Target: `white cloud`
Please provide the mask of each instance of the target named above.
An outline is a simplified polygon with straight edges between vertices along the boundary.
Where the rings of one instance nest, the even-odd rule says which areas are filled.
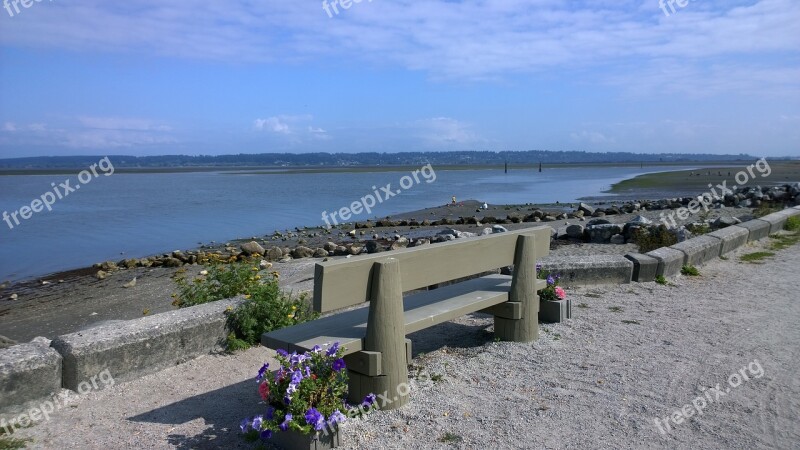
[[[579,143],[597,145],[607,145],[616,143],[615,139],[607,136],[602,133],[594,131],[582,131],[580,132],[575,132],[571,133],[570,138],[574,141]]]
[[[109,130],[149,131],[170,131],[173,129],[166,125],[156,123],[150,119],[132,118],[108,117],[79,117],[78,120],[84,127],[92,129]]]
[[[278,117],[271,117],[266,119],[256,119],[254,122],[254,126],[257,130],[266,131],[282,134],[287,134],[291,133],[290,129],[288,124],[284,122]]]
[[[2,130],[8,132],[15,132],[17,129],[16,124],[12,122],[5,122],[3,125]]]
[[[417,121],[411,127],[417,129],[417,136],[426,146],[442,146],[446,148],[461,147],[468,145],[476,144],[485,141],[473,131],[471,126],[458,120],[447,117],[436,117]]]

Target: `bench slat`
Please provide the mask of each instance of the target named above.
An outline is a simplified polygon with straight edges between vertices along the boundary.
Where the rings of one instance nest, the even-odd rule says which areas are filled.
[[[512,277],[503,275],[487,276],[405,297],[404,302],[405,333],[410,333],[507,301]],[[365,307],[330,316],[268,333],[262,337],[262,344],[273,349],[281,348],[290,351],[306,351],[317,345],[338,342],[346,348],[345,355],[363,350],[363,340],[365,336],[369,308]],[[537,289],[544,288],[545,280],[538,280]]]
[[[547,227],[535,227],[508,232],[426,246],[397,250],[392,252],[358,256],[353,258],[318,263],[315,268],[314,299],[313,305],[316,311],[325,312],[357,305],[369,301],[372,267],[375,262],[391,257],[399,260],[403,291],[410,291],[446,281],[453,280],[492,270],[513,264],[518,235],[535,235],[537,244],[543,243],[536,248],[536,261],[548,254],[551,229]]]

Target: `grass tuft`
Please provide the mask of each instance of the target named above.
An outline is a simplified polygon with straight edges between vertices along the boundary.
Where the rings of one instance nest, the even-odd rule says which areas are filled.
[[[683,275],[690,276],[699,276],[700,274],[699,270],[694,266],[692,265],[686,265],[682,267],[681,272]]]
[[[660,275],[656,277],[655,282],[658,284],[662,285],[666,285],[668,284],[668,280],[662,275]]]
[[[755,263],[759,263],[765,258],[775,256],[775,253],[771,252],[761,251],[759,252],[755,252],[743,255],[739,259],[744,262]]]

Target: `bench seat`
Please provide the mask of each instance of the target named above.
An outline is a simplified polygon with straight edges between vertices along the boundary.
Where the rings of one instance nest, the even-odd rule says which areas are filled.
[[[469,313],[492,307],[508,301],[512,277],[504,275],[495,274],[407,296],[403,298],[404,308],[405,335],[460,317]],[[316,345],[337,342],[346,349],[345,355],[363,350],[363,340],[366,336],[369,308],[363,307],[268,333],[262,337],[262,344],[270,348],[302,352],[309,350]],[[543,280],[537,280],[537,290],[544,288],[547,283]]]

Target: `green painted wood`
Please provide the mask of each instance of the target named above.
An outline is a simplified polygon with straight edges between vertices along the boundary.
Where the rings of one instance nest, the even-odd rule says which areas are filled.
[[[402,392],[397,388],[401,385],[408,386],[408,371],[406,361],[405,335],[406,331],[404,319],[403,291],[401,282],[400,261],[394,258],[391,258],[374,263],[370,297],[370,301],[367,330],[364,340],[365,350],[381,353],[383,375],[374,378],[386,378],[387,389],[373,393],[390,397],[397,396],[397,400],[383,409],[394,409],[402,406],[408,402],[408,392]]]
[[[383,374],[381,356],[380,352],[366,351],[359,351],[345,356],[344,358],[347,369],[368,376],[378,376]]]
[[[389,257],[397,259],[400,263],[400,274],[404,291],[408,291],[492,270],[513,264],[517,245],[517,237],[521,235],[530,235],[542,243],[533,257],[534,262],[549,253],[550,227],[536,227],[426,246],[397,250],[390,253],[380,253],[318,263],[315,268],[315,278],[313,306],[316,311],[325,312],[357,305],[369,301],[371,276],[374,263]]]

